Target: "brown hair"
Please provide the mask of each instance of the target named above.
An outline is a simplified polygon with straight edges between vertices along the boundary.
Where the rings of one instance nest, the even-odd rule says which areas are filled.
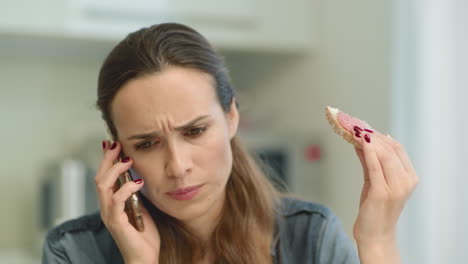
[[[98,94],[97,105],[113,139],[118,139],[117,131],[111,118],[110,106],[116,94],[123,85],[130,80],[161,71],[170,65],[193,68],[206,72],[214,78],[217,97],[224,112],[229,112],[235,94],[226,68],[222,59],[203,36],[194,30],[184,25],[172,23],[164,23],[141,29],[130,34],[113,49],[105,60],[101,68],[98,81]],[[226,199],[220,220],[214,230],[209,247],[214,253],[217,263],[271,263],[270,247],[274,239],[276,212],[280,199],[280,195],[259,166],[258,160],[251,155],[235,135],[231,142],[233,165],[230,177],[226,186]],[[203,257],[205,253],[200,245],[200,241],[192,234],[176,219],[164,213],[143,197],[143,202],[153,216],[161,236],[160,263],[170,264],[181,263],[190,263]]]

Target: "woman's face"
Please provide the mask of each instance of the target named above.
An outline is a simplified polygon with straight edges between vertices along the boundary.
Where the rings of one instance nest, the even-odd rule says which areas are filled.
[[[195,69],[170,66],[161,72],[129,81],[116,95],[111,106],[111,112],[124,153],[133,159],[132,169],[145,181],[143,193],[153,204],[166,213],[182,221],[189,221],[210,212],[211,208],[219,208],[224,201],[224,193],[226,184],[232,170],[232,156],[230,140],[236,133],[238,122],[238,112],[233,102],[230,113],[223,112],[217,98],[214,79],[208,74]],[[192,187],[201,187],[192,192],[177,194],[175,191]]]

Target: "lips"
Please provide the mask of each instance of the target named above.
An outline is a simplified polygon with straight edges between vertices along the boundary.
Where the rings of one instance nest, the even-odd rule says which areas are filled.
[[[167,192],[167,194],[174,195],[179,195],[188,193],[192,191],[201,187],[202,185],[203,184],[195,186],[184,188],[180,188],[176,190],[171,192]]]
[[[167,192],[166,194],[171,197],[171,198],[176,200],[183,201],[190,200],[198,194],[203,184],[199,185],[185,188],[180,188],[171,192]]]

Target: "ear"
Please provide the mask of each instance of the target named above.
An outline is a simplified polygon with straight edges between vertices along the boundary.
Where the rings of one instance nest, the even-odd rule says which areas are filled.
[[[233,97],[231,104],[229,113],[227,114],[229,126],[229,134],[231,140],[235,135],[236,135],[239,123],[239,113],[236,104],[236,99]]]

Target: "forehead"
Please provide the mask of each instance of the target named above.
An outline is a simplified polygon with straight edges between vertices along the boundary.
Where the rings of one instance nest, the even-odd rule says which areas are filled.
[[[111,105],[111,110],[112,118],[119,133],[123,135],[136,132],[142,132],[158,128],[158,124],[163,120],[170,120],[175,125],[186,122],[200,115],[211,114],[216,110],[216,106],[221,109],[218,105],[216,96],[214,79],[209,74],[195,69],[178,67],[169,67],[161,72],[160,72],[132,80],[125,84],[116,95]]]

